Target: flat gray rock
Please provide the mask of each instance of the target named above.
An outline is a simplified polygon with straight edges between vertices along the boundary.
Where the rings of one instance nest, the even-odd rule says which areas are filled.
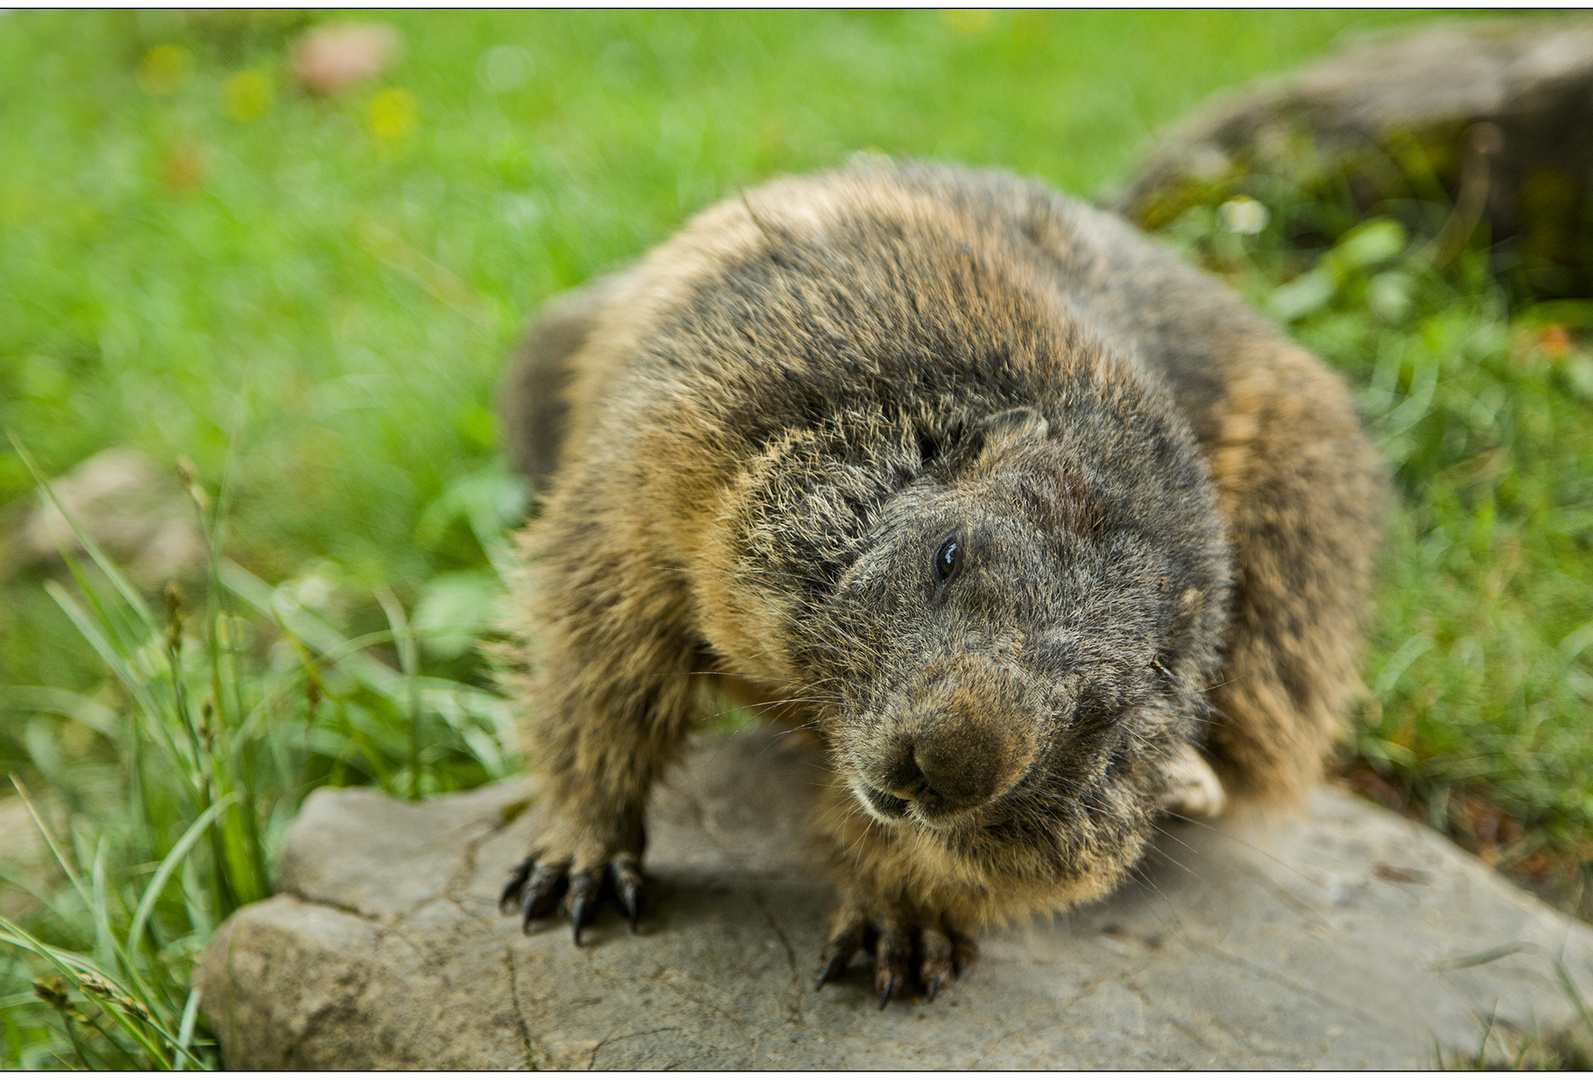
[[[608,910],[576,949],[566,923],[526,936],[494,907],[499,885],[532,836],[534,814],[520,814],[533,792],[524,780],[412,805],[361,789],[315,792],[288,836],[277,896],[239,911],[218,931],[198,973],[203,1005],[232,1069],[461,1068],[1341,1068],[1434,1066],[1438,1052],[1475,1051],[1489,1016],[1529,1029],[1569,1024],[1574,1008],[1553,974],[1555,955],[1593,992],[1593,932],[1512,886],[1437,834],[1338,790],[1322,790],[1307,816],[1269,829],[1172,824],[1133,881],[1107,900],[1053,920],[984,935],[982,959],[933,1004],[903,1000],[877,1011],[870,972],[858,963],[842,982],[812,991],[831,889],[805,866],[802,835],[815,764],[807,749],[782,746],[774,733],[760,729],[701,743],[658,793],[649,818],[654,903],[639,936]],[[1468,967],[1457,960],[1520,943],[1529,949]]]

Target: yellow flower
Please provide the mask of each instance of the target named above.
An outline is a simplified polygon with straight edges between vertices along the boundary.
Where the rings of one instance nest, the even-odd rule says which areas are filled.
[[[223,87],[223,102],[226,115],[231,119],[238,121],[252,120],[264,114],[271,106],[274,96],[274,87],[270,76],[260,70],[245,70],[229,77]]]
[[[179,45],[166,44],[153,47],[146,52],[140,61],[137,72],[137,82],[147,94],[163,96],[175,93],[188,81],[192,73],[192,58],[188,50]]]
[[[382,140],[397,140],[411,133],[416,127],[418,120],[418,101],[412,93],[398,88],[389,88],[375,95],[368,106],[367,123],[372,133]]]

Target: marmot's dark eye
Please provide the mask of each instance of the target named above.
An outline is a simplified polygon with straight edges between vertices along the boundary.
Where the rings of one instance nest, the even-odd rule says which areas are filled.
[[[961,540],[954,534],[942,543],[934,559],[934,567],[938,579],[943,582],[948,581],[957,574],[961,567],[963,557]]]

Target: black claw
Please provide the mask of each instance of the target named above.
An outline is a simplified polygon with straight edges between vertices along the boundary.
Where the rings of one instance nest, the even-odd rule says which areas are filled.
[[[852,955],[849,951],[842,951],[834,954],[828,959],[819,975],[814,988],[816,993],[827,983],[839,977],[846,970]]]
[[[573,928],[573,938],[576,945],[580,945],[580,935],[583,928],[590,923],[596,907],[596,903],[603,881],[602,873],[585,870],[571,875],[567,900]]]
[[[882,986],[881,1009],[907,977],[912,949],[911,942],[906,933],[899,927],[892,925],[881,928],[876,943],[876,984]]]
[[[881,994],[879,1001],[879,1009],[883,1010],[893,995],[899,984],[900,980],[898,976],[892,975],[883,988]]]
[[[499,907],[501,914],[511,915],[520,904],[521,895],[538,856],[533,854],[523,860],[512,869],[499,898]]]
[[[863,927],[853,924],[832,937],[826,948],[826,953],[821,972],[815,985],[815,992],[822,988],[825,984],[837,978],[844,972],[859,949],[863,946],[866,934]]]
[[[629,856],[621,856],[614,859],[611,864],[611,871],[617,896],[627,915],[632,934],[638,932],[643,879],[635,859]]]
[[[639,930],[639,890],[634,884],[622,882],[618,884],[620,900],[626,912],[631,932],[635,935]]]
[[[932,980],[927,988],[927,1001],[933,1002],[939,991],[944,985],[947,979],[946,975],[940,974]]]
[[[529,934],[530,923],[534,920],[546,917],[555,909],[565,890],[565,874],[558,868],[544,864],[536,866],[525,886],[523,904],[523,930]]]
[[[578,947],[581,943],[580,936],[583,928],[589,920],[590,910],[590,903],[585,898],[573,898],[570,903],[570,910],[572,925],[572,932],[574,944]]]

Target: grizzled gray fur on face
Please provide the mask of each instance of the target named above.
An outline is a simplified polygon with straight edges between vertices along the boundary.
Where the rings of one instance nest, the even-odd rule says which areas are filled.
[[[543,514],[525,531],[517,601],[528,748],[545,785],[542,836],[503,894],[528,923],[566,906],[578,936],[606,884],[637,920],[646,792],[720,693],[815,733],[834,773],[814,820],[840,899],[819,982],[838,975],[859,949],[873,953],[881,1002],[916,981],[931,995],[974,955],[973,928],[1103,895],[1133,866],[1163,808],[1214,811],[1225,797],[1287,804],[1310,787],[1357,681],[1358,624],[1369,587],[1384,480],[1337,379],[1224,291],[1110,217],[1004,174],[913,165],[869,167],[771,183],[707,211],[637,265],[556,303],[533,331],[505,387],[506,426],[518,465],[545,484]]]

